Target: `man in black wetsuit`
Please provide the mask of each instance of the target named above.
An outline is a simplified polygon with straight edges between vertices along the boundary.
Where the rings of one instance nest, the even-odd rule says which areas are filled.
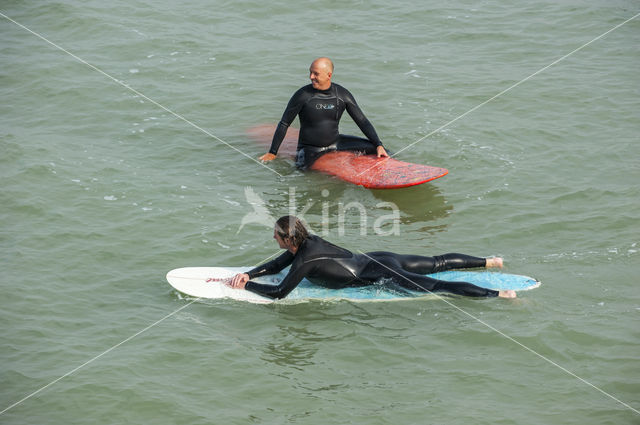
[[[300,119],[300,131],[298,140],[296,165],[303,169],[309,167],[319,156],[328,151],[335,150],[348,150],[357,151],[369,154],[377,154],[379,158],[388,156],[373,126],[363,113],[350,92],[340,85],[331,82],[333,71],[333,64],[329,58],[323,57],[315,60],[310,67],[310,76],[311,84],[303,87],[296,92],[290,100],[274,134],[269,152],[259,158],[263,161],[269,161],[274,159],[290,125],[298,114]],[[338,123],[345,109],[367,138],[367,139],[339,134]]]
[[[243,289],[268,297],[277,299],[286,297],[304,277],[319,285],[335,289],[352,286],[363,286],[370,285],[382,279],[409,290],[423,292],[436,292],[441,291],[473,297],[491,297],[516,298],[516,291],[508,290],[495,291],[464,282],[451,282],[434,279],[424,275],[430,273],[453,269],[485,267],[502,267],[502,258],[482,258],[459,254],[446,254],[441,256],[429,257],[414,255],[402,255],[389,252],[372,252],[364,254],[356,254],[328,242],[317,236],[309,234],[305,226],[298,218],[291,216],[283,216],[275,223],[274,236],[280,247],[287,250],[277,258],[245,273],[239,273],[224,283],[232,288]],[[249,280],[260,276],[277,273],[291,264],[290,271],[278,285],[261,284]]]

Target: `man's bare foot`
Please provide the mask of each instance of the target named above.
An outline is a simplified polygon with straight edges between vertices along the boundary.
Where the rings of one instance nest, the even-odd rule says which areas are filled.
[[[493,257],[491,258],[487,258],[486,261],[486,268],[503,268],[503,259],[499,257]]]
[[[517,296],[515,291],[513,290],[500,290],[498,296],[502,298],[516,298]]]

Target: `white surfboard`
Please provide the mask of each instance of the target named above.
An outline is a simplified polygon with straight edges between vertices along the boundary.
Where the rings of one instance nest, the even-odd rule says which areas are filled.
[[[228,298],[256,303],[270,303],[275,301],[248,291],[230,288],[217,280],[230,277],[238,273],[245,272],[251,267],[188,267],[172,270],[166,275],[167,280],[176,290],[193,297],[214,299],[219,298]],[[319,286],[305,279],[287,296],[285,300],[340,299],[355,301],[378,301],[405,300],[427,296],[430,294],[390,288],[382,284],[376,284],[360,287],[353,287],[338,289],[330,289]],[[538,287],[540,282],[530,277],[493,271],[448,271],[429,275],[438,279],[452,281],[465,281],[490,289],[503,289],[526,290]],[[260,277],[252,280],[261,283],[277,285],[288,273],[288,268],[277,274]]]
[[[236,267],[188,267],[172,270],[166,276],[167,280],[174,288],[183,293],[192,296],[202,298],[229,298],[256,303],[269,303],[274,301],[272,299],[261,296],[249,291],[231,288],[218,281],[209,280],[231,277],[238,273],[247,271],[250,268]]]

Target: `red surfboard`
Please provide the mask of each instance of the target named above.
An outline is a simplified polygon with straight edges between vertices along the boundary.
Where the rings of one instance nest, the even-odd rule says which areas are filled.
[[[387,189],[408,187],[425,183],[444,176],[448,173],[447,169],[405,162],[392,158],[379,158],[374,155],[365,155],[354,152],[343,151],[339,152],[331,152],[324,154],[314,162],[310,169],[335,176],[344,181],[372,189]],[[270,147],[271,142],[276,126],[267,124],[253,127],[247,130],[248,135],[266,149]],[[290,127],[284,140],[279,149],[279,155],[295,156],[298,136],[298,129]]]

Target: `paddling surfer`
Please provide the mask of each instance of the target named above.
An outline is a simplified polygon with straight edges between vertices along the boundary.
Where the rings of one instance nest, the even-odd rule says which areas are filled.
[[[304,169],[310,166],[319,156],[328,151],[343,150],[362,152],[368,154],[375,154],[379,157],[389,157],[373,126],[358,106],[352,94],[345,88],[331,81],[334,67],[330,58],[322,57],[313,61],[309,69],[311,84],[301,88],[292,96],[278,125],[274,134],[269,152],[258,158],[263,161],[269,161],[274,159],[290,125],[297,115],[300,120],[300,129],[297,148],[296,165],[300,168]],[[343,135],[339,133],[338,125],[341,117],[345,109],[367,138]]]
[[[449,282],[430,278],[424,274],[454,269],[486,267],[502,267],[503,262],[501,258],[482,258],[459,254],[445,254],[441,256],[429,257],[414,255],[402,255],[389,252],[372,252],[364,254],[355,254],[345,249],[332,244],[317,236],[310,234],[302,222],[294,216],[284,216],[276,221],[273,236],[281,248],[287,250],[277,258],[245,273],[238,273],[224,283],[228,286],[238,289],[244,289],[266,297],[277,299],[286,297],[304,277],[319,285],[334,289],[357,286],[366,286],[382,280],[389,284],[413,291],[424,292],[444,292],[473,297],[492,297],[515,298],[517,294],[512,290],[504,290],[498,291],[487,289],[465,282]],[[288,266],[292,266],[284,279],[277,285],[260,284],[249,280],[260,276],[278,273]]]

